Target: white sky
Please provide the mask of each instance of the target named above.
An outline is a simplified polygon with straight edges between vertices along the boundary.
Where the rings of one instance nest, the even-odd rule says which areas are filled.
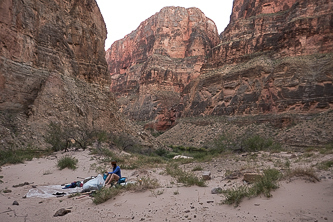
[[[217,26],[219,34],[221,33],[227,25],[228,25],[232,9],[233,0],[161,0],[163,1],[155,0],[96,0],[104,18],[107,28],[108,34],[107,39],[105,44],[105,48],[108,49],[114,41],[121,39],[126,35],[130,33],[138,27],[140,23],[161,10],[163,7],[170,6],[179,6],[187,8],[192,7],[197,7],[209,18],[213,20]]]

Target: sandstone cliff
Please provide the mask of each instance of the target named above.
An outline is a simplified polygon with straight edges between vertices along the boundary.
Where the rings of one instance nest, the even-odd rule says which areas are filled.
[[[48,1],[34,0],[2,0],[0,4],[0,137],[0,148],[7,148],[44,147],[45,132],[50,122],[57,122],[65,128],[76,130],[104,130],[112,133],[123,131],[134,133],[119,116],[115,105],[115,101],[109,91],[110,78],[107,71],[107,64],[105,58],[104,44],[106,36],[106,29],[104,21],[95,0],[52,0]]]
[[[327,120],[330,124],[333,120],[330,112],[333,107],[333,2],[328,0],[288,0],[284,1],[270,0],[235,0],[229,26],[220,35],[219,43],[215,44],[215,37],[210,41],[211,51],[203,43],[201,56],[185,57],[192,54],[181,45],[184,38],[174,38],[179,44],[169,40],[171,35],[157,35],[154,28],[162,19],[153,20],[173,8],[166,8],[140,25],[139,29],[114,44],[106,55],[112,80],[111,88],[118,96],[122,111],[137,120],[157,119],[147,126],[160,130],[164,130],[173,125],[177,117],[216,116],[230,116],[241,119],[242,124],[263,123],[267,122],[282,128],[311,118],[318,113],[327,113]],[[288,138],[288,133],[283,132],[278,140],[294,145],[324,143],[331,142],[332,128],[326,127],[321,137],[316,133],[320,124],[315,123],[316,127],[305,133]],[[182,134],[181,138],[187,138],[180,132],[186,128],[182,128],[178,132],[176,128],[160,137],[172,143],[172,139]],[[177,21],[177,14],[170,13],[168,21]],[[155,42],[165,37],[171,44],[161,41]],[[201,144],[205,138],[200,138],[196,145]],[[212,32],[203,29],[210,37]],[[196,140],[189,133],[190,141]],[[186,72],[173,71],[177,68]],[[167,24],[163,30],[172,26]],[[189,127],[189,132],[195,129]],[[172,44],[177,46],[172,49]]]
[[[193,81],[183,92],[186,105],[183,114],[188,116],[197,115],[238,115],[270,113],[278,114],[279,113],[319,112],[333,108],[333,63],[333,1],[298,0],[282,1],[267,0],[263,1],[249,0],[235,0],[230,23],[220,36],[221,40],[219,45],[213,48],[208,61],[202,68],[200,77]]]
[[[191,81],[199,76],[200,69],[212,47],[216,46],[219,40],[217,29],[213,21],[208,18],[197,8],[166,7],[145,21],[141,23],[139,27],[121,40],[115,42],[107,52],[106,56],[112,80],[111,89],[118,97],[118,101],[122,106],[121,110],[135,120],[145,120],[154,119],[158,114],[168,112],[169,108],[180,102],[180,98],[179,94]],[[172,121],[168,118],[165,123],[170,125]]]

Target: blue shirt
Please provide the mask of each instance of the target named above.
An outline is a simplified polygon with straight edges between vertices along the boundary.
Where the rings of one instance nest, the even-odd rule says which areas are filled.
[[[121,171],[119,166],[116,166],[115,169],[114,167],[112,172],[109,172],[109,174],[115,174],[119,176],[120,179],[121,177]]]

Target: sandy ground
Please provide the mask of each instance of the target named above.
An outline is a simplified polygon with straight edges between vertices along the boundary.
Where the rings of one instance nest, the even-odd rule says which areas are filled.
[[[302,179],[296,179],[280,182],[280,188],[273,192],[273,198],[260,197],[243,200],[239,207],[220,204],[224,199],[223,194],[211,194],[211,190],[216,187],[229,188],[241,183],[242,177],[234,180],[225,179],[226,170],[242,169],[248,170],[266,164],[279,163],[273,158],[287,158],[289,154],[277,154],[268,158],[273,159],[270,163],[259,158],[253,161],[237,155],[234,159],[216,159],[208,163],[200,164],[204,170],[212,171],[212,180],[208,181],[207,187],[185,187],[180,184],[174,183],[174,179],[162,173],[164,169],[150,169],[146,171],[130,170],[122,170],[123,175],[134,181],[139,177],[147,175],[152,178],[158,178],[161,187],[155,190],[137,193],[127,192],[100,205],[95,205],[90,197],[55,197],[46,199],[40,198],[23,198],[33,186],[58,185],[78,180],[77,177],[85,177],[96,175],[96,171],[89,166],[97,161],[86,151],[78,151],[69,153],[79,160],[78,167],[75,171],[67,169],[59,170],[56,167],[57,160],[64,154],[58,153],[47,158],[35,159],[22,164],[2,166],[0,173],[3,182],[0,186],[0,190],[11,189],[11,193],[0,193],[0,222],[16,221],[127,221],[229,221],[333,221],[333,170],[316,172],[322,181],[316,183],[312,183]],[[307,161],[292,160],[292,165],[297,163],[305,166],[322,159],[332,158],[332,156],[315,156],[312,161]],[[61,217],[53,217],[54,213],[61,208],[71,208],[71,213]],[[12,186],[28,181],[30,185],[16,188]],[[193,169],[197,162],[183,166],[188,169]],[[15,200],[20,205],[12,205]],[[199,176],[202,172],[196,172]]]

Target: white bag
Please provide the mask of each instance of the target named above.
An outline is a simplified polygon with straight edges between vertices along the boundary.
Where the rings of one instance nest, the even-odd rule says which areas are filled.
[[[101,189],[104,186],[105,182],[102,175],[101,174],[97,174],[99,175],[95,178],[88,181],[84,184],[83,185],[83,191],[85,192],[93,190],[97,190]]]

